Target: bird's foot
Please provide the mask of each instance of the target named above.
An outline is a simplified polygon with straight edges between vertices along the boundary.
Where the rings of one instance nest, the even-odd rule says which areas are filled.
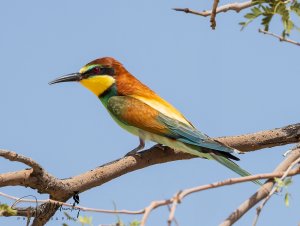
[[[124,157],[132,156],[136,156],[141,157],[141,153],[137,152],[141,149],[136,148],[126,154]]]
[[[135,155],[141,157],[141,155],[138,151],[142,150],[145,146],[145,141],[143,139],[139,138],[139,142],[140,142],[138,147],[135,148],[126,154],[124,157],[131,156]]]
[[[151,147],[153,148],[157,148],[163,151],[166,151],[164,150],[168,147],[166,146],[161,144],[157,144]]]

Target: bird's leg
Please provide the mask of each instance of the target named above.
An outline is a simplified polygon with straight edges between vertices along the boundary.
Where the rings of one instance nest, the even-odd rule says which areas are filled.
[[[126,154],[125,156],[128,156],[138,154],[137,152],[141,150],[145,147],[145,141],[143,139],[139,138],[139,142],[140,142],[138,146]]]

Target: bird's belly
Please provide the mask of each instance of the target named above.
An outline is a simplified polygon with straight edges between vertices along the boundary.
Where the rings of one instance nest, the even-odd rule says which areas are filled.
[[[139,137],[143,139],[144,140],[149,140],[169,147],[177,151],[180,151],[189,153],[193,155],[201,157],[201,158],[212,159],[210,155],[206,153],[201,152],[201,148],[200,147],[196,147],[192,148],[193,147],[182,142],[159,135],[142,130],[133,126],[130,126],[125,124],[116,118],[112,115],[111,115],[118,125],[130,133]]]
[[[190,154],[198,156],[202,158],[211,159],[210,155],[206,153],[204,153],[200,151],[201,149],[197,147],[193,148],[192,147],[191,145],[188,145],[182,142],[172,139],[159,135],[148,132],[143,130],[139,130],[139,134],[138,136],[144,140],[150,140],[157,143],[167,146],[177,151],[180,151],[190,153]]]

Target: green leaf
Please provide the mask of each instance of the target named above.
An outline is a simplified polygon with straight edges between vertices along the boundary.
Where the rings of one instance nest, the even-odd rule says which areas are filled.
[[[284,181],[285,187],[287,187],[292,184],[292,178],[290,177],[287,178],[286,177]]]
[[[252,10],[253,13],[256,17],[262,14],[262,10],[261,12],[260,8],[256,7],[253,7]]]
[[[256,17],[253,13],[249,13],[244,16],[246,19],[251,19],[252,20],[256,18]]]
[[[278,187],[281,188],[285,185],[284,184],[283,180],[282,180],[279,178],[274,178],[275,182],[276,182]]]
[[[264,25],[264,30],[268,31],[269,30],[269,26],[271,19],[272,21],[273,15],[271,14],[264,14],[264,16],[262,20],[261,24]]]
[[[289,19],[286,23],[286,33],[289,34],[290,34],[291,31],[294,27],[294,23],[290,20]]]
[[[131,226],[140,226],[140,221],[135,220],[131,222],[130,225]]]
[[[246,22],[239,22],[242,31],[247,25],[260,16],[262,16],[261,24],[264,28],[264,30],[269,31],[270,24],[275,15],[279,15],[281,18],[283,29],[282,34],[283,38],[290,35],[291,31],[295,29],[295,30],[299,30],[297,26],[296,26],[291,18],[291,12],[295,13],[296,15],[300,17],[300,3],[296,0],[287,1],[279,0],[252,0],[253,7],[250,9],[252,10],[243,16],[246,18]]]
[[[286,206],[288,207],[289,205],[289,200],[290,194],[288,192],[285,194],[284,201]]]
[[[291,11],[295,12],[299,17],[300,15],[300,3],[296,2],[298,1],[293,1],[295,2],[291,5],[291,8],[290,6]]]
[[[87,224],[88,225],[92,225],[92,217],[82,216],[84,217],[80,216],[78,218],[78,222],[82,224],[83,225]]]

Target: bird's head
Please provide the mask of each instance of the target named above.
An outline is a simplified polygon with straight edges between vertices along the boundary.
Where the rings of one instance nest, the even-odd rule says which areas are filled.
[[[85,87],[91,91],[96,95],[99,96],[111,87],[115,82],[116,76],[122,71],[120,70],[125,70],[121,63],[110,57],[106,57],[104,58],[100,58],[92,61],[87,64],[80,69],[79,72],[69,74],[58,78],[54,80],[49,83],[50,85],[52,84],[64,82],[79,82]]]

